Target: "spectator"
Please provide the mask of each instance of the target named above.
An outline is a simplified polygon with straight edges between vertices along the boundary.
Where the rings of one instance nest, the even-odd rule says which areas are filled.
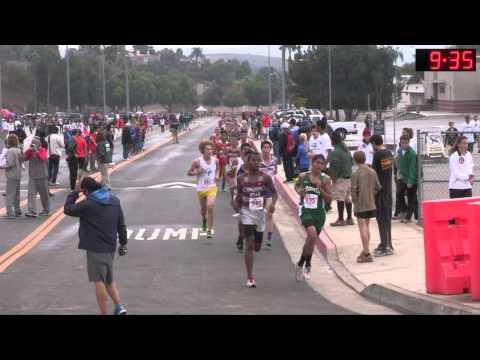
[[[281,162],[279,147],[280,132],[281,132],[279,121],[277,119],[273,119],[271,129],[269,135],[271,142],[272,140],[273,148],[273,152],[274,156],[277,160],[278,166],[279,164],[280,166]]]
[[[93,127],[93,131],[91,131],[89,136],[86,139],[87,146],[89,158],[90,170],[92,172],[97,170],[95,163],[96,163],[96,156],[97,140],[97,136],[99,132],[98,128]]]
[[[77,129],[74,136],[74,140],[76,144],[75,151],[76,151],[76,155],[78,162],[78,166],[80,178],[84,177],[85,176],[87,171],[86,166],[87,166],[86,162],[87,152],[86,142],[82,136],[83,130]]]
[[[62,136],[58,134],[59,130],[56,126],[51,129],[52,133],[48,136],[47,140],[48,146],[48,155],[49,153],[48,162],[48,179],[51,186],[58,185],[57,179],[59,168],[60,159],[62,154],[62,150],[65,146],[64,141]]]
[[[461,125],[460,130],[461,134],[466,137],[468,142],[468,151],[473,154],[473,149],[475,141],[474,134],[476,131],[475,125],[472,121],[471,123],[471,119],[470,115],[466,115],[465,118],[465,122]]]
[[[119,293],[114,278],[114,259],[117,243],[117,236],[121,245],[118,250],[119,256],[127,255],[127,232],[120,200],[99,184],[93,178],[85,177],[73,192],[68,195],[63,209],[66,215],[80,218],[79,236],[80,240],[78,248],[86,251],[88,277],[90,282],[94,282],[97,301],[102,315],[106,315],[108,311],[108,296],[112,299],[115,305],[114,315],[126,315],[127,311],[121,303]],[[86,199],[77,203],[81,191],[86,195]]]
[[[333,151],[329,155],[328,161],[330,165],[330,176],[333,183],[332,194],[333,200],[337,201],[338,217],[337,221],[329,225],[334,226],[354,225],[352,214],[351,186],[352,164],[352,159],[350,151],[342,141],[340,133],[334,132],[332,136]],[[345,207],[347,212],[347,221],[344,220],[344,211]]]
[[[110,191],[111,188],[109,175],[108,171],[108,167],[112,160],[112,153],[110,143],[106,141],[104,133],[99,133],[97,136],[97,141],[98,141],[96,149],[96,155],[98,162],[99,168],[101,172],[102,180],[102,185],[107,187]]]
[[[409,145],[410,139],[408,135],[402,135],[400,139],[400,144],[401,148],[398,157],[398,179],[399,177],[398,186],[407,194],[407,203],[406,212],[401,220],[404,223],[410,223],[412,215],[413,213],[418,220],[417,182],[418,181],[417,174],[417,158],[415,153]]]
[[[476,114],[473,118],[473,122],[475,126],[476,130],[476,134],[475,135],[477,142],[477,149],[479,154],[480,152],[480,120],[478,120],[478,116]]]
[[[457,128],[454,127],[454,123],[455,122],[451,121],[448,123],[449,127],[446,131],[445,141],[444,142],[444,146],[446,146],[453,147],[455,144],[458,136],[458,132]]]
[[[370,219],[376,217],[375,195],[382,189],[376,172],[365,164],[366,159],[365,152],[361,151],[354,152],[354,159],[355,163],[358,167],[356,171],[352,175],[351,183],[352,201],[354,205],[355,215],[357,219],[363,250],[357,258],[357,263],[364,263],[373,261],[369,246],[370,240],[370,233],[369,229]]]
[[[298,165],[299,173],[307,172],[309,171],[310,163],[310,159],[308,155],[308,145],[307,136],[304,132],[299,135],[299,143],[297,151],[295,158],[295,160]]]
[[[251,116],[250,120],[250,124],[252,135],[253,138],[258,139],[257,128],[257,122],[258,122],[255,116]]]
[[[48,216],[50,209],[48,183],[48,167],[47,160],[48,154],[47,149],[43,146],[39,136],[35,136],[32,140],[29,148],[24,152],[24,159],[29,162],[29,167],[28,172],[29,176],[28,189],[28,211],[24,214],[28,217],[37,217],[36,206],[36,198],[37,194],[39,192],[43,210],[38,216]]]
[[[69,168],[70,188],[73,191],[75,187],[78,175],[78,161],[76,149],[77,145],[75,140],[76,130],[71,131],[66,131],[65,134],[67,135],[65,143],[66,160]],[[72,136],[68,136],[69,133]]]
[[[23,151],[23,147],[24,141],[27,137],[26,133],[24,130],[22,125],[18,125],[14,133],[15,134],[17,135],[19,142],[19,146],[18,146],[21,151]]]
[[[316,155],[323,155],[325,159],[328,159],[329,155],[332,151],[332,145],[330,137],[326,131],[326,123],[321,123],[317,126],[312,127],[311,137],[309,141],[309,148],[310,156],[312,157]]]
[[[384,146],[382,136],[377,134],[372,136],[370,140],[375,150],[372,167],[376,172],[382,188],[376,195],[375,199],[376,211],[376,218],[379,230],[380,238],[380,244],[374,251],[374,256],[376,257],[392,255],[394,251],[392,243],[391,234],[392,200],[392,178],[394,158],[391,152]]]
[[[293,160],[294,156],[295,142],[293,136],[290,132],[290,128],[289,124],[285,122],[281,125],[282,133],[279,139],[279,144],[280,156],[281,156],[285,174],[286,179],[286,183],[293,181],[294,175],[294,169]]]
[[[271,119],[269,115],[265,113],[262,118],[262,130],[263,140],[264,140],[268,139],[269,135],[269,131],[272,119],[271,121]]]
[[[363,135],[363,139],[359,146],[358,147],[357,151],[362,151],[365,155],[366,161],[365,159],[365,164],[371,167],[373,160],[373,147],[371,143],[370,142],[371,133],[369,129],[365,128],[362,135]]]
[[[449,168],[450,168],[449,191],[450,198],[457,198],[472,197],[472,186],[475,180],[474,175],[474,165],[471,153],[468,149],[469,144],[467,136],[460,136],[454,146],[450,151]]]
[[[13,219],[22,215],[20,204],[20,185],[22,173],[22,166],[23,158],[21,150],[18,148],[19,144],[19,140],[16,134],[9,134],[6,139],[6,145],[7,147],[4,160],[4,164],[1,165],[0,168],[5,169],[6,183],[6,212],[5,219]]]
[[[133,141],[132,132],[133,130],[131,126],[130,122],[127,122],[125,126],[122,130],[122,137],[123,155],[123,159],[126,160],[129,158],[130,149],[133,147]],[[160,121],[165,121],[163,117]],[[164,130],[161,131],[164,132]]]

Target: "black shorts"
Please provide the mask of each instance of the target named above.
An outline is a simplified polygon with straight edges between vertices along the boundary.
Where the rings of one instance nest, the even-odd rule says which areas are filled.
[[[262,243],[263,239],[263,232],[260,232],[256,231],[257,226],[255,225],[247,225],[243,224],[241,225],[242,229],[242,234],[244,238],[248,238],[253,236],[255,240],[255,243]]]
[[[456,198],[461,198],[472,197],[472,189],[449,189],[449,194],[451,199]]]
[[[366,211],[355,213],[356,218],[365,219],[375,218],[376,216],[376,210],[369,210],[371,211]]]

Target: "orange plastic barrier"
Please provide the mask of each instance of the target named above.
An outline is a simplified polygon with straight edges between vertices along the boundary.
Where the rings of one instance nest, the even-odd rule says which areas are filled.
[[[471,227],[470,238],[470,265],[471,283],[470,292],[472,300],[480,300],[480,202],[474,202],[468,204],[469,223],[475,225]]]
[[[480,198],[457,199],[426,201],[422,203],[423,210],[425,255],[426,287],[427,293],[432,293],[449,295],[464,293],[470,291],[472,279],[471,274],[471,250],[470,245],[476,223],[480,225],[480,217],[473,221],[472,206],[467,205],[480,200]]]

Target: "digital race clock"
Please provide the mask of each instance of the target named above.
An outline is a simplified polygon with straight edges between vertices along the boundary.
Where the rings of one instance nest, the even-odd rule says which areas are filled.
[[[476,49],[416,49],[416,71],[476,71]]]

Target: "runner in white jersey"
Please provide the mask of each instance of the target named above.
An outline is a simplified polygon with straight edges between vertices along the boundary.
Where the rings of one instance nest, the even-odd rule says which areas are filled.
[[[202,156],[194,160],[188,172],[188,176],[197,176],[197,194],[200,202],[202,221],[202,227],[203,231],[207,230],[207,239],[212,239],[213,218],[213,214],[217,191],[216,181],[219,181],[219,166],[218,159],[212,155],[213,153],[213,143],[209,141],[202,141],[199,146],[199,149],[202,154]]]
[[[259,170],[269,175],[273,179],[274,176],[277,175],[277,159],[272,156],[272,145],[270,141],[263,141],[261,144],[261,161],[260,165]],[[265,243],[265,249],[272,249],[273,218],[273,213],[269,211],[272,200],[273,195],[268,192],[267,191],[265,203],[267,211],[266,227],[267,231],[267,240]]]

